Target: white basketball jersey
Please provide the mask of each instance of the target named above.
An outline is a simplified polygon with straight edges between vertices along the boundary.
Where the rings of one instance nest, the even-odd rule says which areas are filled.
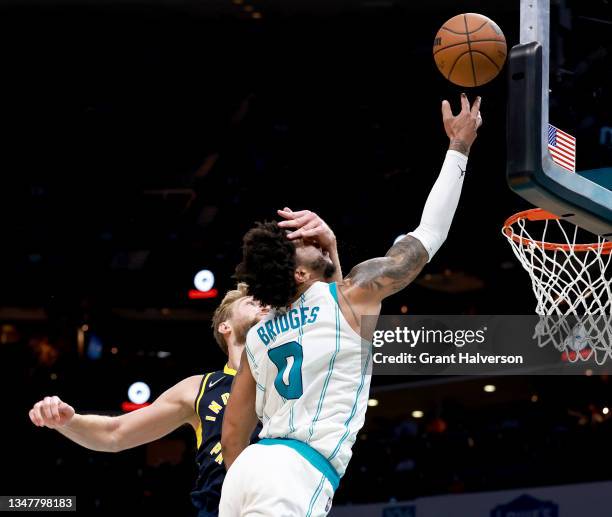
[[[371,345],[361,338],[346,321],[337,302],[337,285],[317,281],[284,313],[274,310],[250,330],[247,336],[246,349],[250,369],[257,384],[256,411],[263,425],[259,438],[288,438],[304,442],[320,453],[332,464],[339,476],[343,475],[352,454],[351,449],[357,434],[364,422],[371,377]]]

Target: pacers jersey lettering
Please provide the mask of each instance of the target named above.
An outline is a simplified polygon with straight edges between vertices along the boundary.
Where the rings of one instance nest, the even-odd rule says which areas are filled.
[[[223,370],[217,371],[204,375],[195,403],[195,409],[200,421],[196,434],[197,444],[196,462],[198,467],[198,475],[195,486],[191,494],[193,504],[199,511],[203,510],[217,516],[222,484],[225,476],[225,470],[221,448],[221,436],[223,415],[229,399],[232,384],[236,371],[226,366]],[[259,427],[254,434],[255,439],[260,429]]]

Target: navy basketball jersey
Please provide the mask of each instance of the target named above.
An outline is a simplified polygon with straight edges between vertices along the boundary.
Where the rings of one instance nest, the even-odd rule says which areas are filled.
[[[196,462],[198,466],[198,475],[195,486],[191,494],[193,504],[198,510],[199,517],[218,515],[218,507],[221,493],[221,489],[226,472],[221,451],[221,437],[223,416],[230,394],[232,383],[237,372],[226,365],[223,370],[216,371],[204,375],[200,387],[195,403],[195,409],[200,421],[196,431],[197,445]],[[257,428],[254,435],[255,440],[260,427]]]

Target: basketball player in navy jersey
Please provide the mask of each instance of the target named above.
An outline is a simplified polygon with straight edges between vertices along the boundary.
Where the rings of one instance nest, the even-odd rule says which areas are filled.
[[[192,501],[198,512],[198,517],[217,516],[222,483],[225,476],[220,440],[222,420],[233,380],[238,367],[248,329],[267,312],[246,293],[246,284],[239,284],[236,289],[228,292],[213,315],[213,331],[217,343],[228,357],[228,361],[223,369],[202,375],[197,375],[184,379],[165,392],[149,406],[117,417],[77,414],[73,408],[56,396],[46,397],[35,404],[29,413],[30,419],[36,426],[54,429],[76,443],[92,450],[107,452],[117,452],[132,448],[161,438],[184,424],[190,424],[195,431],[197,442],[196,460],[199,472],[192,494]]]

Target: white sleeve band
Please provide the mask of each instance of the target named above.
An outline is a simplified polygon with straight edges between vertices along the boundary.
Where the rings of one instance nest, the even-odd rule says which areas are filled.
[[[427,250],[430,260],[442,245],[448,234],[459,200],[468,160],[466,156],[456,151],[448,150],[440,173],[426,201],[419,226],[409,234],[419,240]]]

